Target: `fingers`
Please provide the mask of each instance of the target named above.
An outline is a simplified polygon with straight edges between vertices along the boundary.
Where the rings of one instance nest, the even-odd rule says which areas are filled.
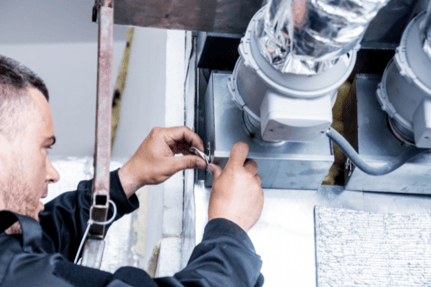
[[[254,176],[259,185],[261,185],[262,180],[259,174],[257,174],[258,169],[258,165],[257,164],[254,160],[248,159],[247,159],[244,166],[245,169]]]
[[[194,155],[184,155],[186,156],[174,157],[172,158],[172,162],[166,164],[172,168],[171,173],[172,174],[173,174],[181,170],[198,168],[205,169],[206,167],[206,163],[201,157]]]
[[[243,167],[245,163],[249,150],[249,148],[247,144],[243,142],[238,142],[233,146],[227,165],[226,163],[226,167],[230,166],[233,167],[238,166]]]
[[[170,146],[175,144],[178,142],[184,141],[202,151],[204,150],[204,147],[202,139],[195,133],[189,128],[185,126],[181,126],[183,127],[175,127],[167,128],[166,127],[165,132],[167,136],[167,142]]]
[[[222,169],[222,168],[214,164],[209,164],[208,166],[208,170],[212,173],[213,177],[213,181],[215,181],[221,174],[223,170]]]
[[[257,174],[258,169],[258,165],[257,164],[254,160],[248,159],[247,159],[244,165],[245,169],[249,172],[254,175]]]

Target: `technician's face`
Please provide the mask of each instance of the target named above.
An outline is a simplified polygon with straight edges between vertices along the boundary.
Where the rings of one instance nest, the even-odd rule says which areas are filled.
[[[29,216],[38,220],[40,212],[44,210],[44,206],[39,200],[47,196],[47,185],[59,181],[59,174],[52,165],[46,152],[55,141],[53,124],[51,111],[48,103],[41,92],[33,88],[29,88],[28,92],[35,105],[35,117],[27,126],[25,130],[20,134],[16,138],[13,142],[6,142],[2,139],[2,147],[3,151],[0,151],[0,165],[2,165],[2,169],[3,176],[0,176],[0,209],[10,210],[16,213]]]

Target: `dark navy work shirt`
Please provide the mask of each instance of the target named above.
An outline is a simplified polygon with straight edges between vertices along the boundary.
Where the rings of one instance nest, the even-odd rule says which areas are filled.
[[[80,182],[76,191],[68,192],[63,194],[46,204],[45,209],[40,215],[40,223],[32,218],[15,214],[8,211],[0,211],[0,286],[53,286],[57,287],[68,286],[96,287],[101,286],[115,287],[140,286],[167,286],[178,287],[182,286],[205,287],[215,286],[230,287],[255,287],[263,285],[263,277],[260,272],[262,263],[259,256],[255,252],[253,245],[247,234],[237,225],[229,220],[221,219],[215,219],[209,222],[205,229],[202,242],[196,246],[186,267],[172,277],[152,278],[143,270],[131,267],[122,267],[113,274],[95,269],[76,265],[72,263],[87,226],[91,201],[92,180]],[[138,208],[139,202],[135,194],[128,199],[121,185],[117,171],[111,172],[110,181],[110,197],[116,204],[118,209],[116,220]],[[20,221],[23,231],[23,235],[7,235],[4,231],[18,220]]]

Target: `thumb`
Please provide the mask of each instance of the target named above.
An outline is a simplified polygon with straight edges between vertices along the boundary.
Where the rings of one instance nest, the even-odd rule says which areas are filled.
[[[171,165],[174,170],[173,171],[174,173],[178,171],[188,169],[199,168],[203,169],[206,167],[206,163],[203,159],[198,156],[194,155],[187,155],[183,156],[177,157],[172,158],[172,162],[173,161]]]
[[[249,150],[249,145],[243,142],[237,142],[233,147],[231,151],[230,156],[228,162],[225,166],[232,166],[230,167],[238,166],[243,167],[247,158],[247,157]]]
[[[221,174],[223,170],[222,169],[222,168],[214,164],[209,164],[208,166],[208,170],[212,173],[213,177],[213,181],[215,181]]]

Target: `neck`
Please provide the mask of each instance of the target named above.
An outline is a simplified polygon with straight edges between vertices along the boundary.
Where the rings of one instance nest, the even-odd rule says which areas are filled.
[[[22,234],[22,229],[19,221],[17,221],[11,226],[5,230],[5,233],[9,235],[16,234]],[[1,198],[1,193],[0,196],[0,211],[9,210],[7,209],[6,209],[5,205],[2,199]]]
[[[11,235],[18,234],[22,234],[22,228],[19,221],[16,222],[11,226],[7,229],[5,231],[6,234]]]

